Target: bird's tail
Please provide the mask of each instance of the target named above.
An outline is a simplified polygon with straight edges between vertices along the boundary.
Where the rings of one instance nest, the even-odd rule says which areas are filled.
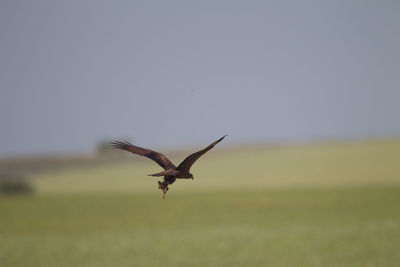
[[[169,169],[158,173],[153,174],[149,174],[148,176],[152,176],[156,177],[163,176],[176,176],[178,173],[179,172],[173,169]]]

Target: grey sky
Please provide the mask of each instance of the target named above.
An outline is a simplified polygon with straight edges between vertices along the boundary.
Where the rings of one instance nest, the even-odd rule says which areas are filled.
[[[157,1],[11,1],[1,0],[0,5],[0,156],[39,153],[70,152],[88,151],[101,139],[127,137],[144,146],[156,147],[189,146],[207,143],[225,134],[229,135],[228,143],[286,140],[311,140],[315,138],[351,138],[400,134],[400,1]]]

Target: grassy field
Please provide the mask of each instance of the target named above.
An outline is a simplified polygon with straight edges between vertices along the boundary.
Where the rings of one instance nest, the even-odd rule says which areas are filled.
[[[156,180],[145,175],[159,170],[158,165],[132,158],[132,164],[112,164],[94,168],[72,169],[35,175],[32,181],[37,192],[35,196],[0,197],[0,266],[396,266],[400,260],[400,162],[400,141],[396,140],[330,144],[297,145],[269,148],[245,148],[211,152],[194,166],[195,181],[179,181],[172,186],[164,202],[156,185]]]

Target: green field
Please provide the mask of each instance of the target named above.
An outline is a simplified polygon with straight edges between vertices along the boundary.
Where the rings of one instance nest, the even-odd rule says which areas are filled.
[[[0,196],[0,266],[397,266],[400,258],[400,140],[378,141],[228,149],[215,149],[198,161],[192,170],[196,180],[177,181],[168,193],[166,201],[162,199],[154,178],[145,175],[159,171],[158,165],[132,157],[132,164],[106,164],[100,167],[81,168],[37,174],[31,179],[37,193],[33,196]]]

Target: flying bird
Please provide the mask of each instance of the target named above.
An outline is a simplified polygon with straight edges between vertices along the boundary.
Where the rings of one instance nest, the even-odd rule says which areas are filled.
[[[190,155],[183,160],[177,167],[164,155],[158,152],[148,149],[136,146],[128,142],[124,142],[116,141],[109,143],[114,147],[123,150],[125,150],[137,155],[144,156],[153,160],[165,170],[158,173],[148,175],[156,177],[164,176],[163,181],[158,181],[158,188],[163,191],[163,199],[165,199],[166,194],[169,189],[168,186],[174,183],[178,179],[194,179],[193,175],[189,171],[191,167],[195,162],[198,159],[204,154],[213,148],[217,144],[223,140],[227,135],[225,135],[205,148]]]

